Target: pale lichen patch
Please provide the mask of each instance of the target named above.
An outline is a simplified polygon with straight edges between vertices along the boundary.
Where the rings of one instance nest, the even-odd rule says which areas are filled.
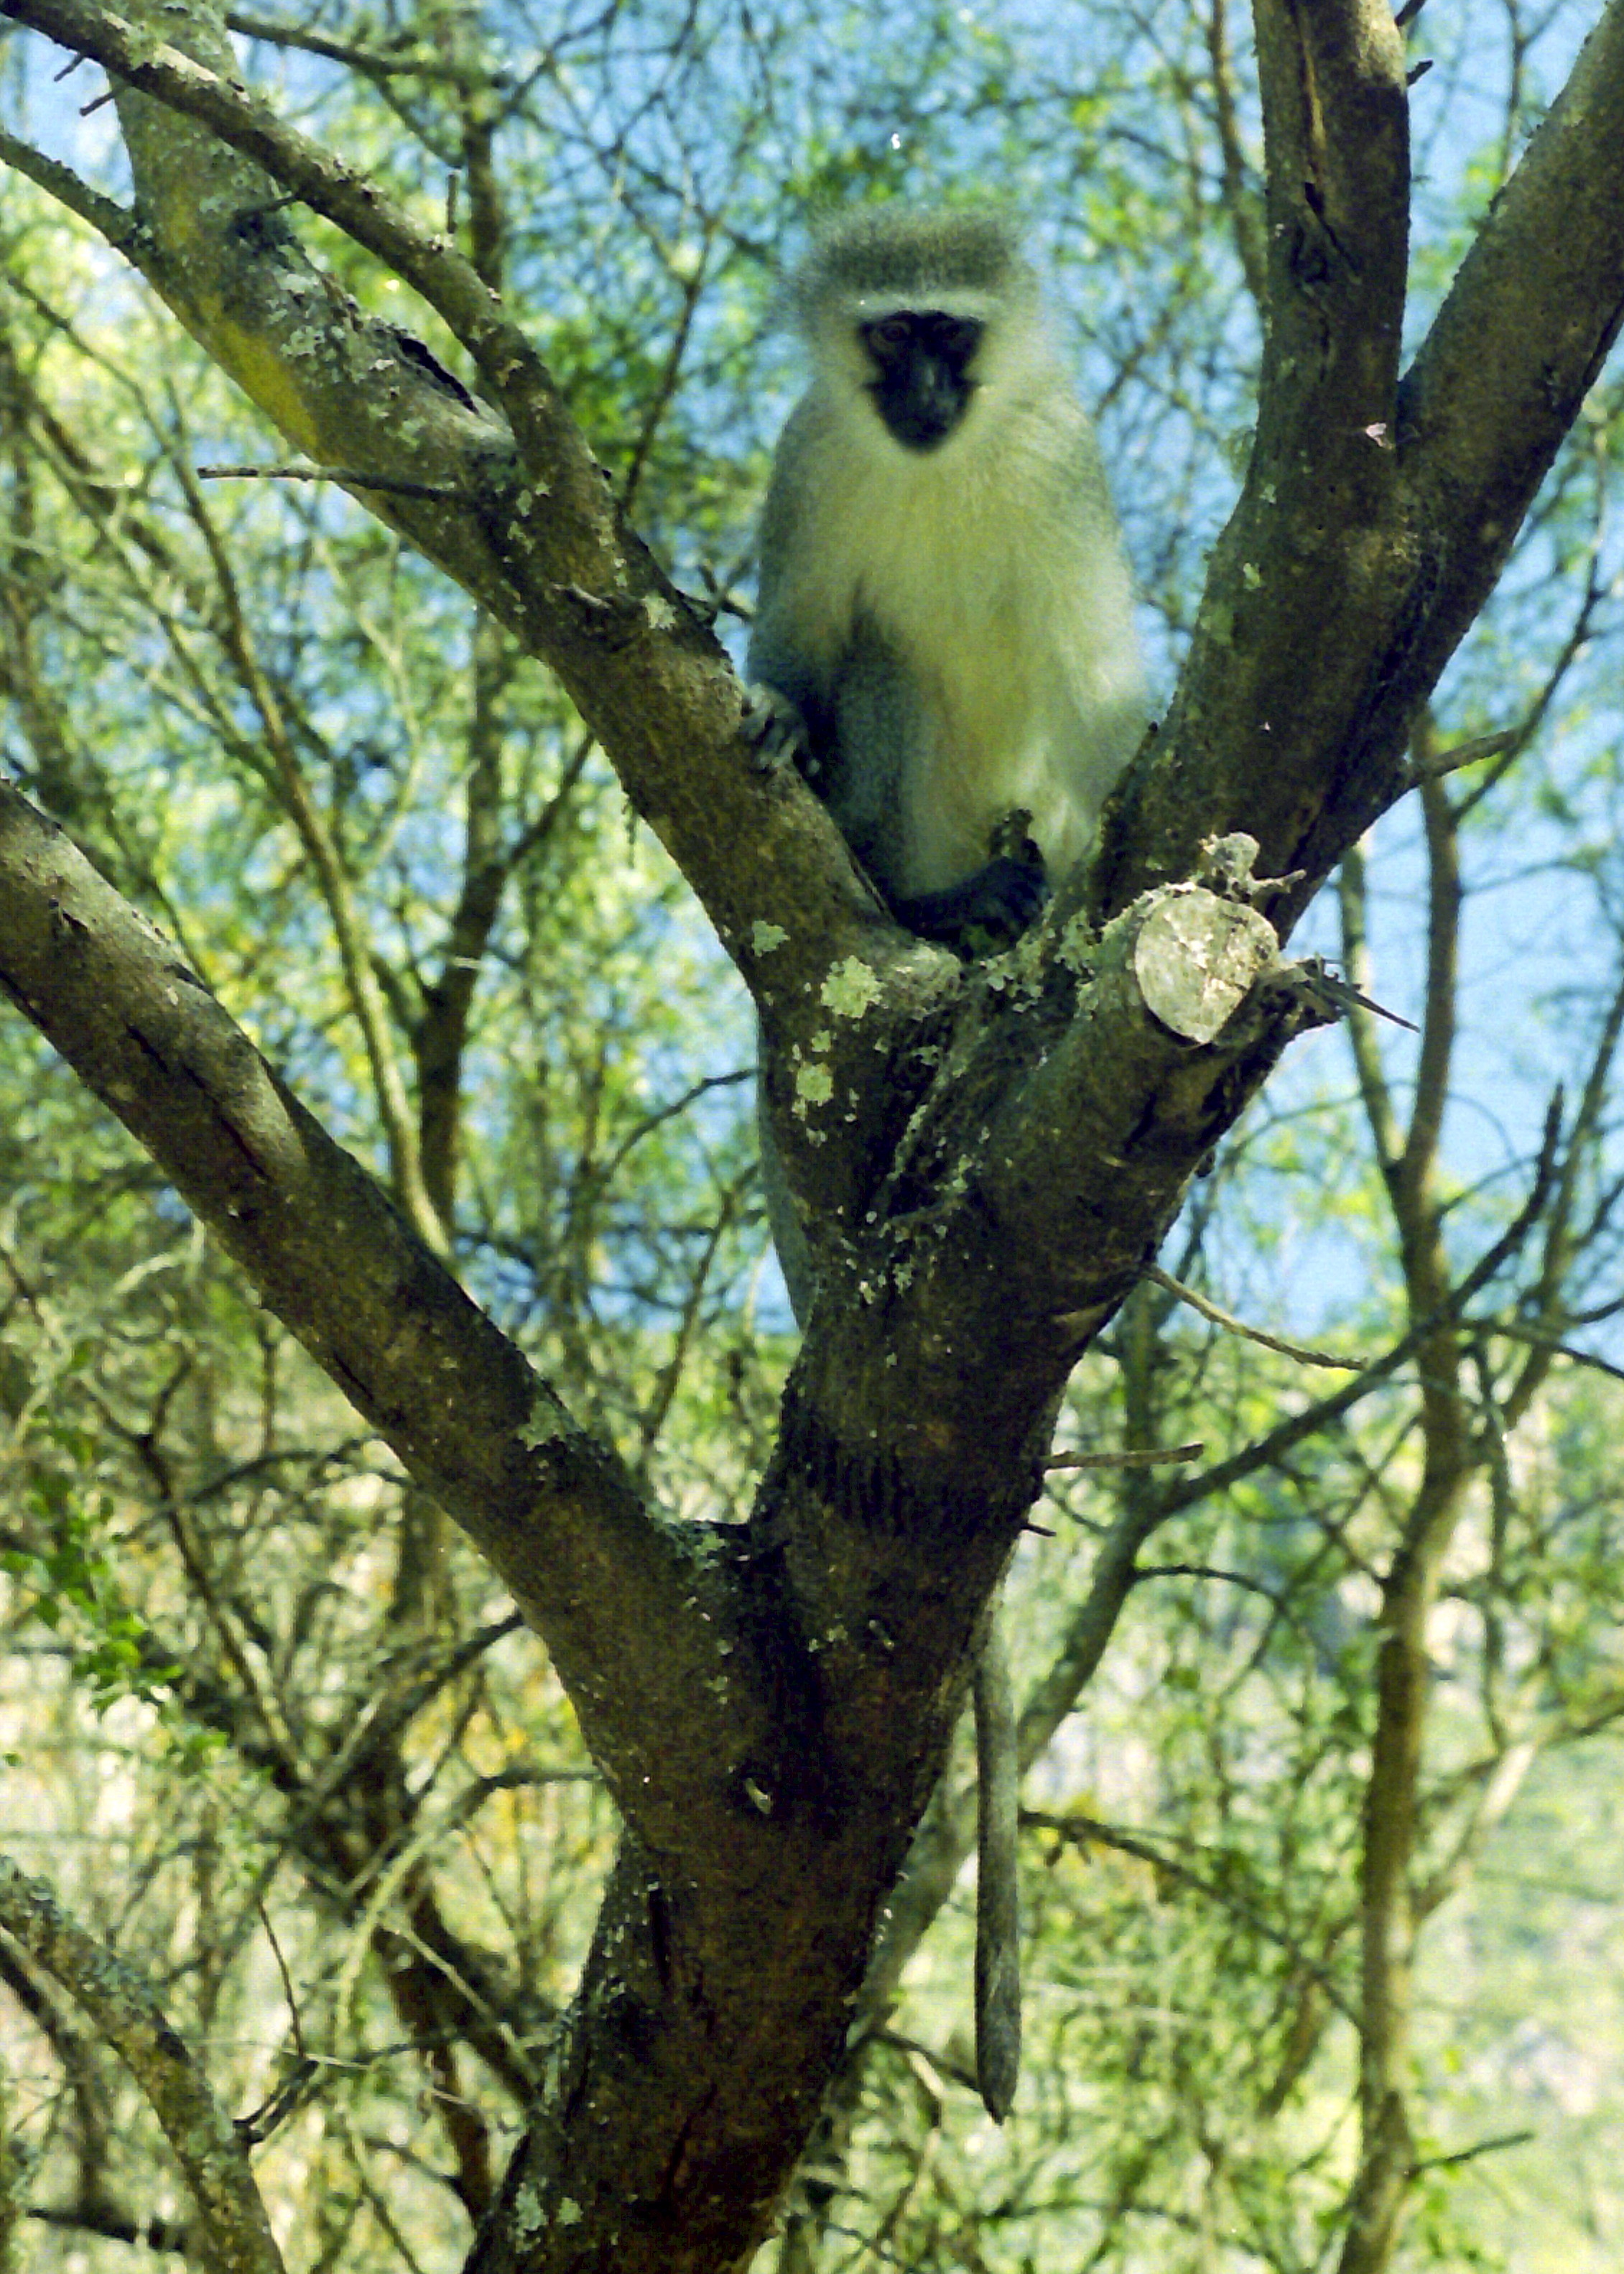
[[[874,972],[857,957],[848,957],[832,969],[823,983],[819,1001],[836,1016],[860,1018],[881,995],[881,985]]]
[[[801,1066],[795,1075],[796,1111],[803,1115],[811,1105],[827,1103],[834,1092],[832,1076],[827,1065],[815,1064]]]

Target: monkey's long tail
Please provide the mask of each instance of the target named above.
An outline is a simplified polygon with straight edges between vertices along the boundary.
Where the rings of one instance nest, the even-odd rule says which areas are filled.
[[[1012,1688],[999,1612],[995,1607],[977,1665],[974,1690],[978,1777],[978,1866],[975,2001],[977,2084],[984,2104],[996,2122],[1002,2124],[1012,2102],[1019,2068],[1021,2026],[1018,1865],[1019,1762]]]

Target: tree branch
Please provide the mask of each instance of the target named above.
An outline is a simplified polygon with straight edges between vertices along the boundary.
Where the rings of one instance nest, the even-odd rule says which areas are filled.
[[[1564,87],[1484,222],[1402,386],[1401,454],[1418,526],[1432,543],[1446,530],[1470,533],[1470,576],[1456,575],[1431,612],[1429,639],[1454,643],[1492,586],[1526,510],[1624,320],[1624,0],[1609,0]]]
[[[909,949],[857,879],[837,830],[792,767],[766,772],[751,763],[736,679],[712,634],[629,530],[545,366],[468,261],[446,239],[420,230],[363,175],[284,124],[237,79],[230,50],[202,2],[162,11],[163,37],[94,0],[0,0],[3,14],[103,64],[114,76],[150,248],[141,267],[204,349],[297,446],[319,464],[423,486],[431,495],[357,486],[358,502],[407,536],[554,670],[620,772],[631,801],[683,870],[752,988],[765,986],[769,1020],[791,1023],[797,1041],[821,1023],[816,990],[826,969],[860,948],[869,961],[893,964]],[[285,215],[285,191],[335,222],[417,290],[473,358],[507,426],[403,333],[363,313],[299,252]]]
[[[204,2262],[218,2274],[282,2274],[282,2263],[249,2166],[246,2150],[194,2061],[145,1984],[130,1968],[67,1916],[45,1881],[25,1876],[9,1857],[0,1856],[0,1925],[73,1998],[131,2069],[164,2131],[196,2202],[199,2216],[192,2239]]]
[[[1400,604],[1406,569],[1389,555],[1396,476],[1394,430],[1408,233],[1408,117],[1402,40],[1383,0],[1257,0],[1256,14],[1267,159],[1267,328],[1256,435],[1244,493],[1214,553],[1189,661],[1162,731],[1134,770],[1108,824],[1093,892],[1101,913],[1120,908],[1153,880],[1193,874],[1203,835],[1244,828],[1260,841],[1259,875],[1282,876],[1304,867],[1304,838],[1336,782],[1340,761],[1369,705],[1371,635]],[[1316,849],[1304,881],[1264,907],[1270,917],[1295,913],[1312,895],[1334,857]]]
[[[146,1148],[305,1347],[492,1561],[551,1650],[606,1775],[641,1814],[643,1743],[649,1727],[664,1726],[670,1746],[697,1737],[689,1765],[707,1789],[751,1722],[742,1663],[733,1660],[726,1711],[717,1698],[733,1617],[730,1590],[698,1535],[655,1525],[614,1459],[575,1428],[558,1400],[405,1225],[374,1183],[296,1101],[175,953],[14,789],[0,786],[0,985]]]

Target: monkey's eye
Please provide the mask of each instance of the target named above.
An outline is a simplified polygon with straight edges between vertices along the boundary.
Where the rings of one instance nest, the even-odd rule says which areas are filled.
[[[914,342],[915,320],[909,313],[898,312],[865,327],[864,336],[872,351],[882,359],[891,359],[909,350]]]

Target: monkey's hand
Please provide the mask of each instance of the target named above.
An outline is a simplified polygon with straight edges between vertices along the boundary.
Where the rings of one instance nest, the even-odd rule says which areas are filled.
[[[756,745],[757,762],[763,772],[773,772],[792,764],[810,781],[816,779],[811,735],[804,714],[793,699],[776,688],[763,682],[750,682],[745,689],[744,731]]]

